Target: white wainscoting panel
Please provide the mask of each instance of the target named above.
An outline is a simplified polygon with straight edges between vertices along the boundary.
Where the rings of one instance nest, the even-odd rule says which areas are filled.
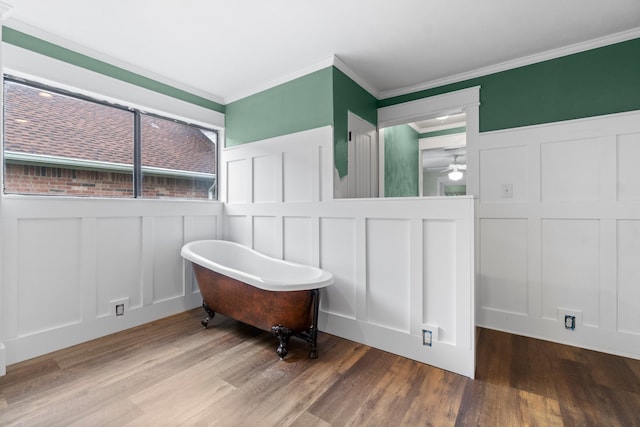
[[[222,228],[222,215],[218,216],[200,216],[184,215],[184,227],[185,243],[198,240],[215,239],[223,237],[218,230]],[[201,303],[200,293],[193,270],[187,265],[184,272],[185,288],[190,290],[195,305]],[[218,204],[221,212],[221,206]]]
[[[468,146],[469,158],[479,158],[478,249],[479,302],[477,316],[477,325],[640,359],[640,289],[638,285],[640,252],[640,167],[640,111],[631,112],[480,134],[476,144]],[[497,186],[514,182],[513,197],[499,197]],[[564,315],[576,316],[576,329],[565,328]],[[526,197],[520,198],[518,189],[519,183],[524,183]]]
[[[408,333],[410,325],[409,301],[410,289],[410,229],[409,219],[399,219],[371,218],[366,221],[366,241],[367,279],[366,298],[367,321],[376,325]]]
[[[618,257],[618,293],[617,300],[618,314],[617,321],[618,327],[617,329],[621,331],[640,335],[640,311],[638,308],[638,301],[640,301],[640,220],[620,220],[617,225]]]
[[[312,187],[312,180],[317,182],[317,175],[313,173],[319,169],[312,162],[318,158],[310,156],[308,152],[309,148],[303,142],[299,145],[304,149],[298,149],[288,150],[282,153],[283,161],[283,179],[281,183],[284,189],[284,202],[311,202],[314,194],[308,190]]]
[[[330,271],[334,278],[334,286],[327,287],[323,292],[321,303],[321,309],[325,312],[352,319],[356,319],[356,288],[358,284],[356,277],[356,220],[352,218],[332,218],[321,218],[320,229],[321,252],[320,257],[322,261],[320,267]]]
[[[601,159],[598,140],[594,138],[581,140],[548,142],[541,144],[541,191],[543,201],[581,201],[586,200],[590,201],[597,200],[599,195],[599,182],[598,165]]]
[[[284,259],[290,261],[304,264],[317,265],[317,258],[312,255],[317,251],[312,251],[314,238],[315,227],[312,218],[308,217],[284,217],[284,228],[283,232],[284,236]]]
[[[273,216],[253,216],[253,239],[254,249],[271,257],[280,258],[282,257],[282,249],[277,243],[278,239],[277,238],[278,234],[281,233],[281,222],[280,218]]]
[[[333,167],[332,147],[324,144],[328,134],[332,132],[331,126],[326,128],[315,129],[224,149],[225,160],[221,168],[221,191],[220,200],[226,203],[266,203],[270,201],[281,203],[309,202],[321,200],[331,200],[333,190],[332,175],[320,174],[320,168]],[[244,157],[248,146],[252,151],[250,158]]]
[[[155,303],[185,295],[184,283],[182,279],[183,273],[183,262],[181,257],[176,257],[175,249],[181,247],[184,241],[183,218],[178,216],[153,217],[153,244],[152,249],[154,264],[153,270],[154,274],[153,281],[153,302]]]
[[[526,219],[503,219],[485,218],[480,220],[479,225],[480,246],[479,255],[480,260],[479,271],[480,294],[478,305],[482,309],[503,311],[523,315],[529,315],[528,302],[528,228]]]
[[[17,332],[18,336],[29,335],[49,329],[82,322],[82,271],[80,262],[82,221],[78,218],[58,218],[50,220],[30,218],[18,220],[18,270],[17,297],[18,317]]]
[[[558,317],[558,308],[566,308],[582,312],[584,324],[597,327],[599,323],[599,260],[600,251],[599,224],[598,220],[544,219],[542,223],[542,291],[543,317],[554,320]]]
[[[275,155],[265,155],[256,157],[252,159],[253,163],[253,182],[254,196],[253,201],[256,203],[272,203],[281,200],[276,182],[281,182],[281,160]]]
[[[523,146],[514,146],[484,150],[480,152],[480,193],[483,203],[502,202],[522,202],[527,200],[529,196],[528,185],[529,179],[526,160],[527,152],[527,147]],[[507,197],[503,192],[503,188],[506,184],[511,186],[511,194]]]
[[[248,215],[226,215],[224,218],[224,231],[225,239],[228,240],[243,244],[243,245],[252,246],[253,234],[253,223]]]
[[[245,203],[250,201],[247,178],[253,179],[249,174],[252,169],[246,160],[240,160],[236,161],[231,161],[225,164],[224,172],[228,178],[225,182],[226,182],[227,187],[222,189],[221,193],[226,194],[226,201],[230,203]]]
[[[424,220],[423,225],[423,238],[424,250],[422,263],[423,267],[423,311],[422,320],[424,324],[434,325],[438,327],[440,341],[456,346],[456,302],[457,294],[455,286],[442,286],[443,283],[453,284],[458,280],[457,273],[456,252],[457,248],[456,235],[457,229],[456,222],[451,220]]]
[[[141,217],[119,218],[96,218],[96,244],[97,316],[110,316],[112,307],[109,302],[129,298],[129,308],[139,307],[143,306],[141,281],[142,277],[142,265],[131,263],[131,259],[138,259],[142,251],[142,221]]]
[[[194,201],[129,200],[45,197],[2,197],[2,297],[0,339],[6,347],[6,363],[11,364],[177,313],[201,305],[201,299],[191,270],[186,269],[180,254],[181,246],[188,241],[207,238],[219,238],[218,231],[222,228],[223,212],[222,203]],[[125,303],[125,314],[121,317],[115,317],[114,302]]]
[[[618,135],[617,140],[617,177],[618,199],[624,201],[640,201],[640,167],[638,167],[638,159],[640,159],[640,133],[631,133],[633,134]]]
[[[252,194],[252,202],[241,202],[242,198],[223,193],[226,238],[285,259],[322,267],[334,275],[335,283],[322,291],[319,324],[320,330],[465,375],[473,378],[475,369],[474,312],[474,199],[470,197],[440,198],[332,199],[333,157],[333,128],[324,127],[316,129],[224,149],[221,154],[223,180],[241,179],[243,182],[223,183],[222,190],[242,188],[243,194]],[[439,331],[431,347],[423,345],[422,331],[426,323]],[[266,158],[273,159],[271,165],[277,172],[258,184],[252,176],[269,174],[259,164]],[[253,170],[244,175],[228,173],[230,164],[253,164]],[[276,203],[266,202],[274,196],[281,196]],[[273,234],[274,244],[264,242]]]

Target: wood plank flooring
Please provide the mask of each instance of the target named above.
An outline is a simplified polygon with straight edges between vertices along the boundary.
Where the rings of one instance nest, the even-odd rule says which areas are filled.
[[[181,314],[7,367],[7,376],[0,377],[0,425],[9,426],[338,426],[640,426],[640,361],[484,329],[478,330],[477,379],[473,380],[324,333],[319,334],[319,359],[308,360],[308,344],[293,337],[288,357],[281,362],[274,353],[277,343],[274,336],[218,315],[205,331],[199,323],[204,314],[199,308]]]

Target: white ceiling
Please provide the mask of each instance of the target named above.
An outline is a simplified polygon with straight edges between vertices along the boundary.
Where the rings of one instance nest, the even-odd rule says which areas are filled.
[[[6,25],[121,66],[132,65],[130,69],[223,103],[227,103],[313,69],[337,56],[377,96],[382,98],[477,74],[499,64],[611,35],[614,40],[640,36],[640,0],[634,0],[463,0],[451,1],[417,0],[171,0],[1,0],[12,7]]]

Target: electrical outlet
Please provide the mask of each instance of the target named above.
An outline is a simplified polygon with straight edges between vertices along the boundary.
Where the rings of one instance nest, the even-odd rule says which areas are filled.
[[[502,193],[502,198],[513,198],[513,184],[502,184],[502,189],[501,187]]]
[[[563,325],[566,330],[573,331],[582,326],[583,322],[583,315],[582,311],[571,308],[562,307],[558,307],[557,320]]]
[[[115,316],[119,317],[124,315],[125,311],[128,311],[130,307],[130,302],[128,297],[110,301],[110,315],[116,314]]]
[[[432,345],[432,341],[433,335],[432,331],[424,329],[422,330],[423,338],[423,345],[431,347]]]
[[[566,329],[575,330],[576,322],[576,317],[571,315],[566,314],[564,317],[565,327]]]

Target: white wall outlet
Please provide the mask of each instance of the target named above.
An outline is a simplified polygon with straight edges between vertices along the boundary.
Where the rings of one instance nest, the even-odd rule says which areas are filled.
[[[558,308],[558,319],[561,323],[563,328],[572,331],[582,326],[582,312],[575,310],[563,308]]]
[[[437,325],[428,324],[422,325],[422,330],[423,346],[432,346],[433,342],[438,341],[439,329]]]
[[[433,335],[431,330],[424,329],[422,330],[423,340],[423,345],[431,347],[432,345],[433,339]]]
[[[513,198],[513,184],[502,184],[501,190],[502,198]]]
[[[114,300],[110,301],[110,313],[112,313],[112,315],[118,316],[122,316],[128,311],[129,307],[129,298],[124,298],[122,299]]]
[[[575,328],[575,316],[569,315],[568,314],[564,316],[564,319],[565,329],[569,329],[574,330]]]

